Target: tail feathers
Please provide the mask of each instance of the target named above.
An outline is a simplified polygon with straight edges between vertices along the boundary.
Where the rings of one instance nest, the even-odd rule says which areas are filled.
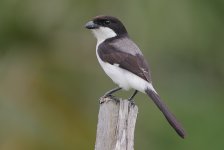
[[[145,91],[147,94],[153,101],[161,111],[162,112],[169,123],[177,133],[180,137],[184,138],[185,136],[185,132],[181,125],[180,124],[176,119],[172,113],[170,112],[166,106],[162,101],[159,96],[155,91],[148,89],[145,90]]]

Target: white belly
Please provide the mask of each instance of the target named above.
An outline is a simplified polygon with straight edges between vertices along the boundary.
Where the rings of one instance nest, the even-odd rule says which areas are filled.
[[[145,91],[147,87],[154,90],[154,89],[152,86],[152,84],[144,80],[138,76],[124,69],[120,68],[118,64],[116,64],[112,65],[106,62],[103,62],[100,58],[96,52],[97,58],[101,66],[105,72],[113,81],[115,83],[120,87],[124,89],[124,90],[128,90],[131,88],[139,91],[143,93],[145,93]]]

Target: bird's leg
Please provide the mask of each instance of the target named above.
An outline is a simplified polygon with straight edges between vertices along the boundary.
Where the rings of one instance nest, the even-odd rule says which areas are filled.
[[[122,89],[123,88],[117,87],[105,93],[104,96],[105,97],[111,96],[112,94]]]
[[[134,103],[133,97],[134,98],[138,92],[136,89],[135,91],[131,97],[127,99],[132,103]]]

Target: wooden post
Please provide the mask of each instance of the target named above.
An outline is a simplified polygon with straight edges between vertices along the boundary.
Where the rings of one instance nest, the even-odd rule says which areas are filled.
[[[118,99],[114,97],[102,97],[100,100],[100,106],[98,118],[97,133],[96,137],[95,150],[134,150],[134,134],[136,119],[137,119],[138,107],[134,104],[127,100],[124,100]]]

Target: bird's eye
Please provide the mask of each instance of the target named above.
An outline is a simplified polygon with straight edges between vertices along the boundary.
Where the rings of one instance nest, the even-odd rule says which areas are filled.
[[[109,20],[105,20],[104,23],[105,25],[109,25],[111,22]]]

